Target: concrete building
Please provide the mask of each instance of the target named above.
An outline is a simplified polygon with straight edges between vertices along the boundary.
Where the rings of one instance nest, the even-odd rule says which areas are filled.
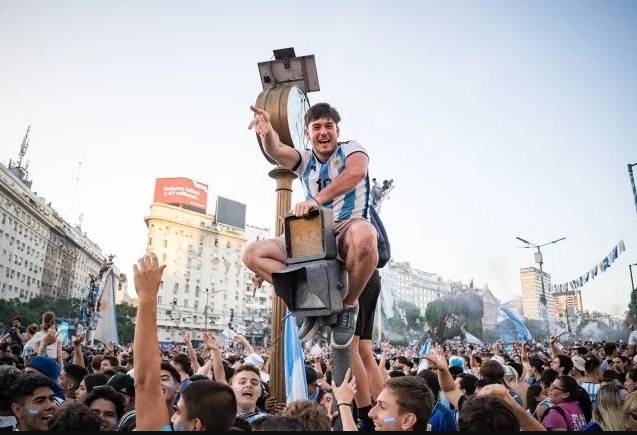
[[[160,342],[182,342],[184,332],[189,332],[193,340],[201,339],[202,331],[212,331],[227,339],[235,333],[246,334],[259,344],[269,328],[269,312],[271,308],[271,291],[269,285],[264,286],[253,295],[250,278],[251,274],[241,261],[241,249],[250,238],[265,238],[270,236],[269,230],[241,225],[234,227],[220,222],[216,214],[206,214],[204,209],[188,209],[182,206],[153,202],[150,207],[150,214],[144,219],[148,228],[147,253],[154,252],[161,263],[166,265],[158,295],[158,332]]]
[[[540,270],[534,267],[521,268],[520,271],[522,294],[523,314],[525,318],[539,320],[544,320],[543,308],[541,303],[542,291],[542,278],[540,274]],[[550,274],[544,272],[543,277],[545,294],[547,302],[548,317],[551,324],[555,323],[557,319],[553,295],[550,290],[551,278]]]
[[[423,315],[429,302],[437,299],[448,293],[443,286],[443,279],[435,274],[419,270],[411,267],[410,263],[406,262],[398,262],[390,261],[380,271],[383,289],[391,291],[395,299],[413,303],[420,308]]]
[[[482,289],[478,289],[478,294],[482,297],[483,301],[483,317],[482,319],[483,331],[491,330],[492,331],[497,331],[497,319],[499,311],[500,302],[493,294],[490,290],[487,285]]]
[[[566,313],[568,309],[568,323],[572,327],[577,324],[582,317],[583,313],[583,308],[581,294],[581,290],[578,289],[560,293],[554,293],[555,309],[555,314],[559,320],[565,324],[567,324],[567,319]]]
[[[0,163],[0,299],[9,299],[18,298],[22,303],[39,296],[49,296],[57,298],[81,298],[87,294],[90,280],[89,275],[96,275],[105,259],[99,246],[89,238],[81,229],[66,222],[46,200],[31,189],[32,183],[29,179],[26,166],[21,164],[28,145],[28,131],[22,144],[19,162],[10,162],[8,167]]]

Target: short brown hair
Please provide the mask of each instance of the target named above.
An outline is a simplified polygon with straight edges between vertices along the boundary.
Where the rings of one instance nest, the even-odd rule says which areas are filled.
[[[326,414],[323,407],[314,402],[306,400],[298,400],[287,405],[284,410],[282,416],[295,417],[303,421],[309,431],[331,431],[331,425],[330,420]]]
[[[309,108],[305,115],[305,125],[308,126],[312,122],[320,119],[327,118],[333,120],[337,125],[341,120],[340,115],[336,109],[327,103],[317,103]]]
[[[235,376],[239,373],[243,371],[250,371],[256,374],[260,379],[260,372],[258,368],[251,364],[244,364],[240,366],[234,371],[233,377]]]
[[[432,392],[423,378],[418,376],[403,376],[401,377],[391,378],[386,381],[385,387],[389,389],[396,394],[396,401],[401,410],[413,413],[417,420],[413,428],[414,431],[422,431],[426,430],[428,421],[432,413],[434,405],[434,398]]]

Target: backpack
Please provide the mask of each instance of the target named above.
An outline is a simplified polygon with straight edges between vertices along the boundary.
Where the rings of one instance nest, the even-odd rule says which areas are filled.
[[[387,234],[383,224],[376,210],[371,206],[369,207],[370,223],[375,227],[377,234],[377,239],[378,261],[377,268],[381,268],[391,259],[391,249]]]

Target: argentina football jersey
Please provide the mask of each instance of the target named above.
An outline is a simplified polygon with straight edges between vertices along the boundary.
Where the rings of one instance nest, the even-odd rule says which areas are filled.
[[[346,168],[346,161],[349,156],[359,152],[368,155],[364,147],[355,141],[339,142],[336,149],[327,161],[323,162],[319,161],[312,150],[306,150],[300,153],[302,158],[294,171],[299,178],[304,189],[306,201],[315,196],[326,187]],[[369,176],[367,173],[364,178],[360,180],[354,188],[322,205],[332,209],[336,221],[341,221],[353,218],[363,218],[368,219],[368,209],[370,202],[370,187]]]

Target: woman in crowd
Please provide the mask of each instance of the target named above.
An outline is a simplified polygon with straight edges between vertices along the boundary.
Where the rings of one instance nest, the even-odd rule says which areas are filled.
[[[544,415],[541,422],[547,430],[557,430],[578,431],[582,429],[587,423],[585,415],[580,403],[581,390],[575,379],[567,375],[559,375],[553,382],[549,388],[549,397],[554,406],[549,409]]]
[[[591,421],[581,431],[621,431],[625,430],[625,425],[623,419],[622,401],[617,387],[611,384],[607,384],[602,386],[598,392],[595,406],[593,410],[593,416]]]

